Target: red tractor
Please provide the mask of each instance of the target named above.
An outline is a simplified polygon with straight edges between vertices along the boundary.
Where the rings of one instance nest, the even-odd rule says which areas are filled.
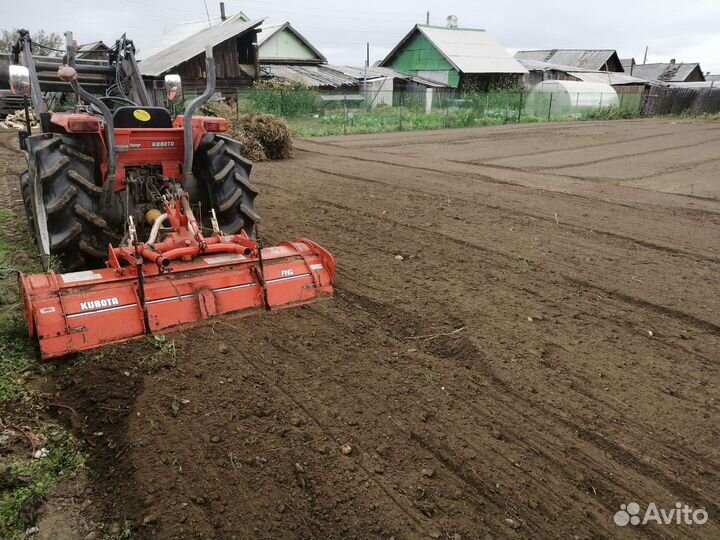
[[[29,169],[19,177],[28,219],[48,275],[19,276],[30,334],[39,338],[43,358],[49,358],[223,315],[306,302],[332,291],[335,264],[329,252],[305,238],[265,249],[257,240],[256,188],[250,180],[251,163],[241,156],[242,145],[225,134],[229,124],[223,118],[193,115],[215,92],[215,70],[211,46],[206,50],[207,82],[205,92],[187,105],[183,115],[174,118],[165,107],[152,106],[135,61],[133,43],[123,38],[117,42],[110,59],[125,72],[142,106],[125,96],[94,96],[79,83],[72,35],[67,33],[67,53],[57,75],[72,87],[84,109],[66,113],[49,113],[45,107],[27,32],[22,32],[14,51],[16,65],[10,66],[9,75],[12,92],[31,97],[43,131],[40,135],[20,134]],[[182,96],[179,76],[166,75],[165,86],[170,103]]]

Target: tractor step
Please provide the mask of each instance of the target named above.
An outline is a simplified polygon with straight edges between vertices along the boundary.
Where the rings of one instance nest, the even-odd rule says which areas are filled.
[[[121,266],[63,274],[54,273],[30,275],[20,274],[19,279],[29,333],[39,341],[42,358],[46,360],[156,333],[165,333],[198,325],[219,316],[242,316],[266,309],[278,309],[309,302],[333,292],[335,264],[331,254],[312,241],[301,239],[271,247],[234,253],[220,251],[182,257],[172,260],[172,267],[146,262],[138,266]]]

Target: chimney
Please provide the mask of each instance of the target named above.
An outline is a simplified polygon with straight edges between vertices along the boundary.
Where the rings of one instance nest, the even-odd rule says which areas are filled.
[[[446,21],[447,19],[447,27],[450,28],[457,28],[458,24],[458,20],[457,16],[453,15],[448,15]]]
[[[670,59],[670,65],[674,65],[676,63],[676,59],[675,58],[671,58],[673,59]]]
[[[225,5],[225,4],[222,0],[220,3],[220,12],[221,20],[224,21],[226,20]]]

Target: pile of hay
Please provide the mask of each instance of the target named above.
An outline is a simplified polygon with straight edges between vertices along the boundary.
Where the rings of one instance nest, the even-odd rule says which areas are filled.
[[[24,110],[20,110],[10,114],[2,121],[0,121],[0,128],[5,129],[26,130],[26,118]],[[31,124],[31,128],[39,128],[40,124],[33,110],[29,109],[29,115]]]
[[[242,156],[252,161],[264,161],[294,158],[293,144],[290,129],[285,120],[274,115],[258,113],[238,116],[234,108],[226,103],[212,103],[205,107],[204,114],[227,118],[229,125],[229,134],[243,145]]]
[[[233,134],[245,147],[244,151],[248,153],[247,158],[256,161],[287,159],[294,158],[293,143],[289,127],[284,119],[268,114],[256,113],[242,116],[232,123],[231,130]]]

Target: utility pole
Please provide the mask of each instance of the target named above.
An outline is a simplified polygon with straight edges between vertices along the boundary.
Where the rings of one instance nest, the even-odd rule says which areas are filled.
[[[366,55],[363,84],[361,89],[366,100],[369,95],[369,90],[367,85],[367,81],[369,65],[370,45],[368,41],[366,44]]]
[[[370,56],[370,45],[368,41],[366,44],[366,58],[365,62],[364,79],[364,86],[366,86],[367,82],[368,73]]]
[[[426,16],[426,25],[430,26],[430,11],[427,11]]]

